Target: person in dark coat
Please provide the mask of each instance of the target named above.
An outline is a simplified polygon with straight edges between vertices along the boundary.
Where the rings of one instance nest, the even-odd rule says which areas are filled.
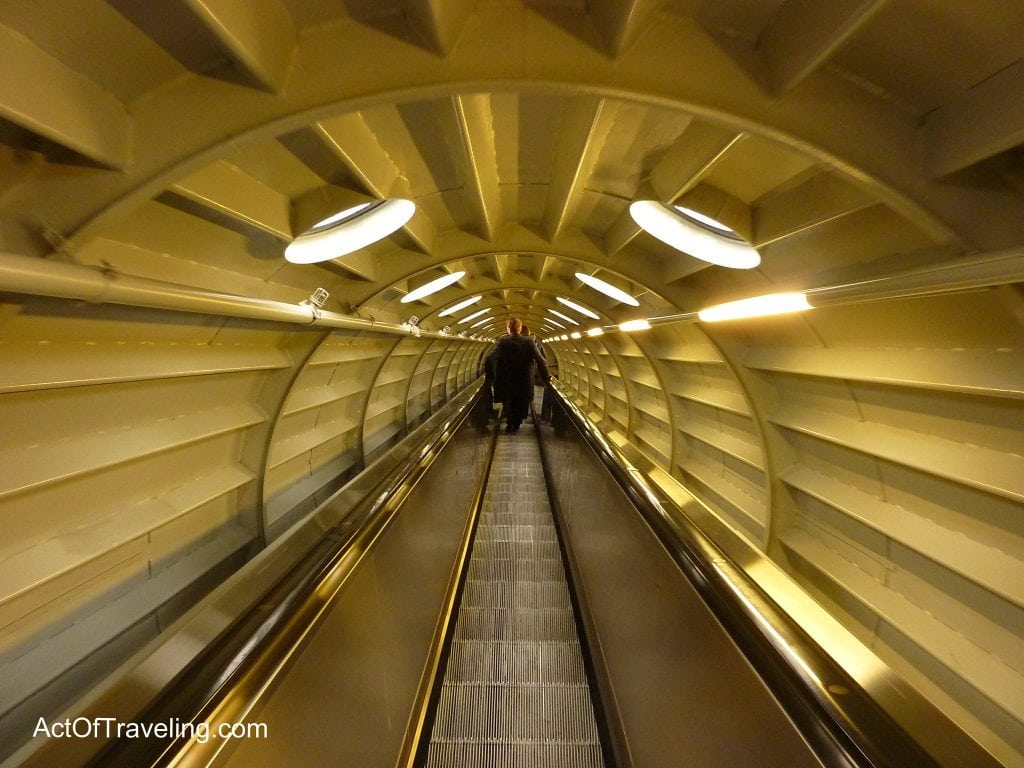
[[[522,324],[519,319],[512,317],[507,322],[508,335],[499,339],[484,364],[492,375],[495,401],[502,402],[506,418],[506,432],[512,433],[517,431],[528,412],[533,395],[533,372],[535,364],[544,381],[551,379],[546,364],[533,341],[521,335]]]

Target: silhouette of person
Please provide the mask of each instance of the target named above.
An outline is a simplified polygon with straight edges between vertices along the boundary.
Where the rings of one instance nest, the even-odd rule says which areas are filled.
[[[533,394],[533,370],[535,364],[544,381],[550,381],[550,376],[546,364],[535,343],[528,337],[521,335],[522,323],[518,318],[512,317],[507,322],[508,335],[499,339],[488,356],[485,365],[492,374],[495,401],[502,402],[506,418],[506,432],[515,433],[528,413]]]

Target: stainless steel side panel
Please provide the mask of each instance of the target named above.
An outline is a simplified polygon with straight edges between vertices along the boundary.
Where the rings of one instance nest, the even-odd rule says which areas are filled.
[[[605,666],[632,764],[636,768],[683,766],[690,768],[800,768],[820,765],[770,693],[592,452],[573,429],[563,437],[544,435],[552,484],[581,577],[581,599],[587,603],[598,637],[591,650]]]
[[[397,516],[346,583],[329,612],[294,661],[278,687],[264,698],[263,706],[248,719],[266,724],[269,738],[239,741],[221,764],[248,768],[322,765],[390,768],[396,764],[458,549],[485,461],[488,438],[464,426],[405,502]]]

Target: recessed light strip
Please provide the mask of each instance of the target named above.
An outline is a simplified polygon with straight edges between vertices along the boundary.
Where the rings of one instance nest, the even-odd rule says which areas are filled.
[[[492,307],[488,307],[470,314],[463,318],[457,321],[457,324],[465,324],[488,313],[492,311]],[[489,320],[492,318],[486,318]]]
[[[438,317],[444,317],[453,314],[458,311],[477,302],[482,299],[482,295],[476,295],[451,306],[444,310],[438,313]]]
[[[699,311],[698,316],[699,320],[706,322],[713,322],[790,313],[809,310],[813,307],[808,301],[805,294],[801,292],[791,292],[765,295],[716,305]]]
[[[427,296],[437,292],[461,280],[466,275],[465,271],[457,271],[431,281],[411,291],[401,298],[401,303],[408,303],[419,300]]]
[[[572,325],[579,325],[579,322],[573,318],[566,315],[554,309],[549,308],[548,311],[552,314],[567,322]]]
[[[632,306],[639,306],[639,301],[624,291],[600,279],[588,274],[581,272],[576,272],[575,277],[585,284],[609,297]]]
[[[599,320],[600,316],[591,310],[561,296],[556,296],[556,300],[574,310],[585,316],[595,320]]]

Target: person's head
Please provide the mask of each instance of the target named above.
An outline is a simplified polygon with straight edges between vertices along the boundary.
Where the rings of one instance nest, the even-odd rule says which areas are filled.
[[[510,317],[507,322],[507,330],[510,335],[520,335],[522,328],[522,324],[519,318],[514,317]]]
[[[524,324],[523,323],[521,327],[520,334],[523,336],[530,336],[530,331],[528,327]]]

